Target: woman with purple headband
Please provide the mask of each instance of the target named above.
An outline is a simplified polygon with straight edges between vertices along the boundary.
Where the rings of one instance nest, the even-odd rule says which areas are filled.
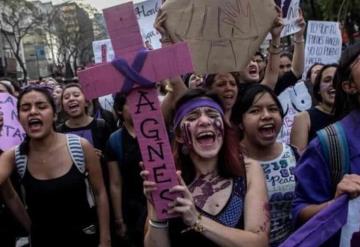
[[[170,193],[180,193],[184,197],[179,197],[169,204],[168,213],[181,215],[179,217],[166,221],[160,221],[156,216],[150,194],[157,189],[156,183],[148,180],[149,172],[145,170],[140,173],[144,179],[144,192],[148,200],[148,226],[144,245],[150,247],[179,246],[267,246],[268,242],[269,222],[269,216],[265,183],[261,168],[258,164],[239,155],[237,135],[224,121],[224,114],[220,99],[214,94],[201,89],[194,89],[189,91],[177,101],[174,121],[175,135],[173,149],[179,184],[171,189]]]

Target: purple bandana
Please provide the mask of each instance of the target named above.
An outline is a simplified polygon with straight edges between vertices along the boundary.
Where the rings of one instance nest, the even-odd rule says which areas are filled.
[[[224,114],[223,110],[219,104],[212,100],[208,98],[196,98],[187,102],[180,107],[176,112],[174,119],[174,128],[176,128],[183,118],[189,113],[195,109],[199,107],[208,107],[212,108],[216,110],[220,113],[223,118]]]

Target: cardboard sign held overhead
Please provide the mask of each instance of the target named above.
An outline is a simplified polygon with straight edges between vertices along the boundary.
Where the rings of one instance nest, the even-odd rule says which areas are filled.
[[[258,49],[265,38],[271,27],[276,16],[275,4],[273,0],[176,0],[166,0],[160,10],[166,14],[165,28],[172,41],[176,42],[183,41],[187,41],[190,46],[196,73],[210,73],[240,71],[245,67]]]
[[[176,216],[167,214],[168,203],[180,195],[169,193],[169,189],[178,184],[175,165],[166,129],[157,95],[157,90],[154,86],[155,82],[193,71],[190,53],[186,43],[181,43],[161,49],[146,52],[140,51],[144,48],[132,2],[103,10],[116,59],[111,63],[104,63],[79,72],[79,78],[87,98],[91,99],[111,93],[122,91],[128,93],[127,101],[133,120],[136,134],[145,168],[150,172],[149,179],[157,183],[157,190],[152,195],[158,218],[164,219]]]

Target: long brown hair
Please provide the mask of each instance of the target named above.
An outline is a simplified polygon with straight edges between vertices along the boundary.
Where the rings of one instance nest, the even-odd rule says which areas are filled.
[[[220,176],[227,178],[243,176],[245,177],[245,165],[241,150],[240,151],[238,136],[235,129],[227,125],[224,120],[224,141],[222,146],[218,155],[218,171]],[[174,139],[173,146],[173,152],[175,161],[177,168],[181,170],[184,180],[186,184],[190,184],[195,178],[196,173],[194,165],[189,155],[182,152],[183,145],[175,140]],[[186,94],[181,97],[177,103],[175,108],[175,112],[184,104],[190,100],[196,98],[200,98],[204,97],[209,98],[213,100],[221,106],[222,102],[217,95],[211,92],[207,91],[203,89],[189,89]],[[179,134],[181,130],[178,126],[175,130],[175,134]]]

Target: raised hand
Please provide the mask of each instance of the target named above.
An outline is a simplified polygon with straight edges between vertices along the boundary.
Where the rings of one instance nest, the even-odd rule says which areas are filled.
[[[271,34],[273,39],[277,37],[280,37],[282,31],[284,27],[284,22],[282,16],[282,11],[280,7],[276,6],[275,7],[275,8],[277,12],[277,16],[274,21],[273,24],[273,25],[270,31]]]

